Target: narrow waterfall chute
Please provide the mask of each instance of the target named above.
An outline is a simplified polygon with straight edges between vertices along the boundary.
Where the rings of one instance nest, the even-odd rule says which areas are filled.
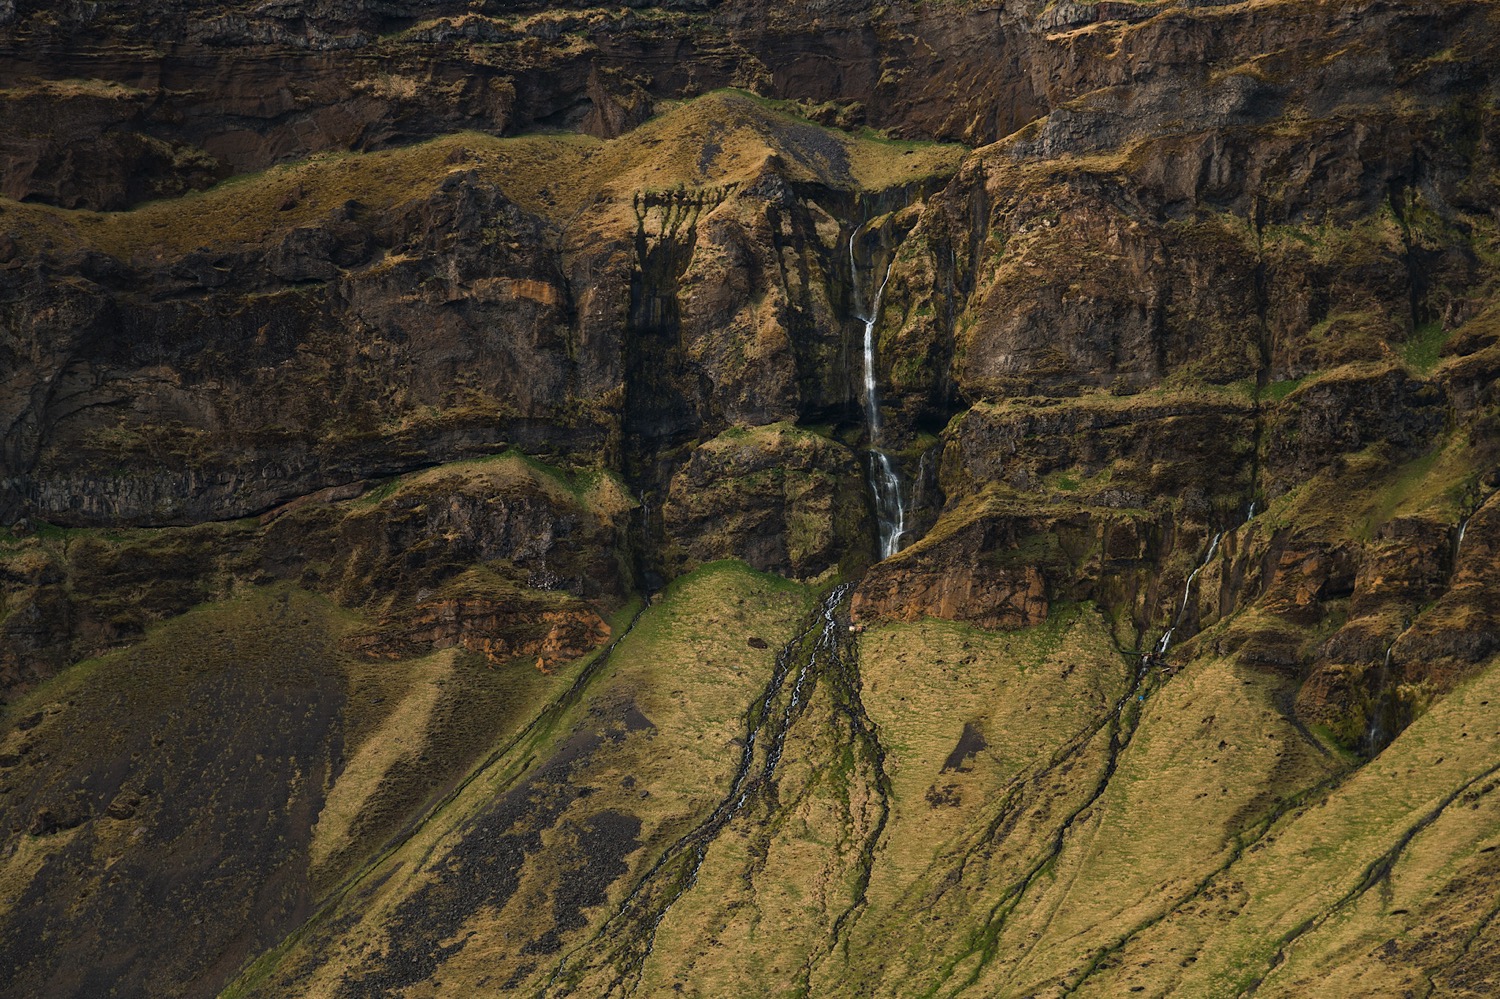
[[[1374,693],[1374,703],[1366,735],[1366,756],[1374,757],[1382,747],[1385,735],[1382,717],[1386,704],[1386,687],[1395,641],[1391,641],[1387,648],[1377,676]]]
[[[1188,577],[1184,587],[1183,597],[1174,625],[1179,624],[1186,611],[1190,597],[1191,587],[1198,574],[1206,567],[1216,554],[1222,537],[1222,532],[1216,533],[1204,558]]]
[[[1184,585],[1182,600],[1172,622],[1162,635],[1155,649],[1155,655],[1162,656],[1168,651],[1173,634],[1184,618],[1191,595],[1191,588],[1196,578],[1213,559],[1217,553],[1224,532],[1220,532],[1215,534],[1206,553],[1203,558],[1189,575]]]
[[[894,264],[894,257],[887,265],[868,308],[864,309],[860,292],[859,269],[855,253],[855,242],[861,227],[856,227],[849,237],[849,255],[851,271],[853,315],[864,324],[863,345],[863,405],[868,445],[867,478],[872,494],[877,522],[880,559],[888,558],[899,551],[906,531],[906,506],[902,491],[902,483],[894,462],[882,446],[883,438],[879,404],[876,361],[876,331],[883,295]]]

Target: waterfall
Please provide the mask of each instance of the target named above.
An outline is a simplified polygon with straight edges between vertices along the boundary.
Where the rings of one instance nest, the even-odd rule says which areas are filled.
[[[1188,577],[1185,583],[1181,604],[1172,622],[1158,641],[1155,651],[1157,655],[1164,655],[1170,646],[1170,642],[1176,627],[1180,625],[1184,616],[1190,599],[1191,587],[1196,577],[1214,557],[1224,533],[1219,531],[1213,538],[1205,556]]]
[[[1213,558],[1216,553],[1222,537],[1222,531],[1213,537],[1207,553],[1199,564],[1190,574],[1186,581],[1182,601],[1173,627],[1180,622],[1189,602],[1191,586],[1196,577]]]
[[[931,448],[927,448],[920,453],[916,474],[913,479],[910,500],[910,506],[918,509],[925,501],[925,486],[929,469]]]
[[[1388,646],[1377,677],[1373,707],[1366,736],[1366,750],[1368,756],[1373,757],[1379,750],[1384,736],[1382,720],[1385,699],[1385,691],[1391,658],[1395,643],[1393,640]]]
[[[1454,549],[1454,558],[1456,562],[1459,553],[1466,533],[1469,518],[1464,518],[1459,525],[1457,536]]]
[[[888,264],[867,313],[863,312],[855,253],[855,243],[860,227],[856,227],[851,234],[849,244],[853,313],[864,325],[863,352],[864,410],[868,444],[868,462],[867,477],[873,498],[878,527],[880,559],[887,558],[899,551],[906,528],[906,512],[899,475],[891,458],[881,447],[882,435],[876,374],[875,335],[884,290],[894,264],[894,257]]]

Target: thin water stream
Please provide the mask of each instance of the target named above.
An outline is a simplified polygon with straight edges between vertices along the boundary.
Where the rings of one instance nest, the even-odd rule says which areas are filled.
[[[1220,532],[1215,534],[1204,557],[1188,577],[1185,583],[1181,602],[1172,622],[1158,641],[1155,651],[1158,656],[1165,654],[1169,648],[1173,634],[1182,621],[1190,601],[1191,589],[1196,578],[1217,553],[1224,532]]]
[[[863,359],[864,410],[868,448],[867,478],[873,497],[878,529],[879,558],[886,558],[900,551],[906,530],[906,510],[901,481],[892,459],[882,447],[883,438],[879,404],[876,363],[876,330],[883,296],[895,259],[890,261],[867,309],[860,291],[859,269],[855,254],[855,243],[860,227],[856,227],[850,236],[849,253],[851,272],[853,314],[864,324]]]
[[[613,928],[634,923],[639,929],[614,934],[622,942],[607,959],[620,971],[609,992],[639,973],[654,947],[656,931],[676,903],[695,885],[711,843],[757,796],[774,786],[788,734],[806,702],[809,687],[828,672],[843,669],[837,611],[852,587],[847,582],[831,589],[817,611],[779,653],[769,683],[751,706],[737,766],[726,794],[708,816],[664,851],[596,934],[591,944],[608,938]],[[558,963],[547,988],[565,981],[574,959],[589,949],[589,944]]]
[[[1383,746],[1385,736],[1383,717],[1386,706],[1386,689],[1390,665],[1395,641],[1391,641],[1387,648],[1377,675],[1377,681],[1375,687],[1375,699],[1366,735],[1366,751],[1368,756],[1373,757]]]

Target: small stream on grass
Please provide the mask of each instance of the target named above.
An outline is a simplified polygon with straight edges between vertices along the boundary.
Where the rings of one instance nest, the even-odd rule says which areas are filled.
[[[674,906],[695,884],[712,842],[756,797],[774,789],[788,734],[820,680],[845,681],[850,667],[840,649],[839,609],[848,597],[853,584],[835,586],[777,656],[768,684],[748,709],[739,759],[727,791],[707,817],[665,849],[595,936],[594,944],[611,938],[622,943],[610,949],[605,959],[619,971],[608,992],[623,987],[627,994],[633,987],[625,979],[639,976],[653,949],[658,928]],[[569,960],[561,962],[548,986],[566,983]]]

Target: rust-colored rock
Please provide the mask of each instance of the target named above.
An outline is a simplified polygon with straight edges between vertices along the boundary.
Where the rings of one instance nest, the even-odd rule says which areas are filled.
[[[416,650],[460,647],[483,654],[492,665],[502,665],[518,660],[533,660],[540,670],[586,654],[609,640],[610,627],[598,614],[584,606],[545,611],[524,600],[505,601],[477,598],[430,601],[419,604],[410,619],[388,623],[379,634],[365,639],[356,646],[371,658],[395,658]]]
[[[988,628],[1021,628],[1045,621],[1049,605],[1047,580],[1034,552],[1027,551],[1025,542],[1053,530],[1056,524],[982,513],[943,536],[925,539],[913,548],[874,565],[856,588],[851,605],[851,619],[866,622],[883,620],[914,621],[926,616],[965,622]]]
[[[854,593],[850,615],[858,621],[913,621],[928,617],[964,622],[986,628],[1014,629],[1038,624],[1046,619],[1048,604],[1041,572],[1030,566],[1008,569],[980,566],[903,565],[899,560],[873,569]]]

